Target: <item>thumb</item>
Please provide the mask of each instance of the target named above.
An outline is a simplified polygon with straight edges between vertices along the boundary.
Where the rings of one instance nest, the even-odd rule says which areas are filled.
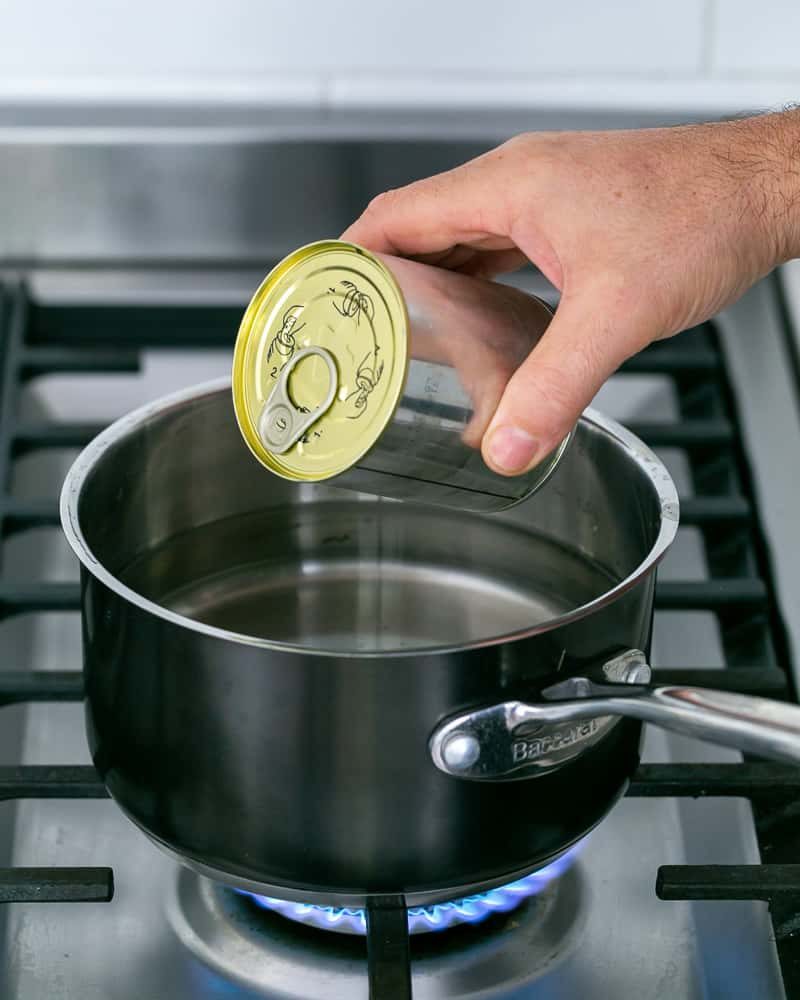
[[[596,296],[584,296],[582,300],[563,300],[543,337],[510,380],[481,444],[484,460],[494,471],[506,475],[523,473],[543,459],[561,443],[608,376],[642,344],[641,339],[628,335],[610,321],[610,313],[604,311]]]

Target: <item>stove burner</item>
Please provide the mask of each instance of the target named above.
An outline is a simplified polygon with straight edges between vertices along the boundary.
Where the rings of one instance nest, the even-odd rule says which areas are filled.
[[[169,922],[182,943],[218,978],[203,981],[196,994],[238,997],[238,987],[267,1000],[353,1000],[368,994],[367,963],[363,939],[354,935],[313,933],[275,914],[270,920],[247,896],[181,867],[176,871],[166,903]],[[588,887],[580,864],[575,864],[512,914],[486,923],[476,933],[426,934],[412,938],[413,1000],[498,1000],[521,996],[531,983],[550,973],[580,946],[588,912]]]
[[[574,846],[550,864],[514,882],[483,892],[440,904],[410,907],[408,911],[409,933],[414,934],[443,931],[458,925],[480,923],[492,914],[508,912],[516,908],[525,900],[540,893],[547,885],[566,871],[574,861],[581,844]],[[243,895],[253,900],[258,906],[281,915],[293,921],[324,930],[354,935],[366,935],[366,916],[363,908],[334,907],[294,902],[239,890]]]

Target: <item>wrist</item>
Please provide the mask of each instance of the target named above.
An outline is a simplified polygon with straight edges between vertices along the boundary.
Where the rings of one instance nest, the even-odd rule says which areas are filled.
[[[743,140],[741,149],[736,152],[741,166],[745,204],[744,209],[754,236],[763,246],[763,269],[767,271],[795,257],[800,256],[800,109],[748,119],[740,123],[731,123],[734,128],[740,128]]]

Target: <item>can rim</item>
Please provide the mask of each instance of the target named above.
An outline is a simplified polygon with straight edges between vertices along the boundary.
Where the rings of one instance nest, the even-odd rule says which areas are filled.
[[[287,481],[299,483],[308,482],[319,483],[328,481],[356,466],[375,446],[397,411],[408,376],[409,360],[408,338],[409,318],[405,298],[396,279],[388,267],[374,254],[362,246],[342,240],[329,239],[314,241],[298,248],[278,262],[264,278],[250,300],[240,323],[235,342],[232,364],[231,389],[235,417],[242,437],[251,453],[269,472]],[[395,361],[403,367],[394,400],[382,412],[381,418],[375,425],[375,431],[367,440],[364,447],[351,453],[347,465],[325,474],[308,478],[291,474],[263,443],[244,399],[244,361],[247,348],[256,334],[253,326],[254,320],[263,301],[293,267],[314,257],[334,250],[349,251],[367,259],[374,265],[395,296],[401,310],[403,335],[396,347],[401,347],[402,353],[395,351]]]

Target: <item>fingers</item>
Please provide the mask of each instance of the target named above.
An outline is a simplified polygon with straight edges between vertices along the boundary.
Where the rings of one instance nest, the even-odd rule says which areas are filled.
[[[445,250],[431,253],[418,253],[413,255],[413,259],[420,262],[453,270],[461,270],[471,265],[471,262],[498,254],[515,253],[522,259],[526,259],[510,237],[494,236],[482,236],[474,238],[471,242],[456,244]]]
[[[482,454],[488,466],[502,474],[518,474],[526,471],[553,451],[567,435],[605,380],[644,343],[635,334],[610,325],[596,297],[584,296],[582,300],[563,302],[542,339],[510,380],[482,442]]]
[[[529,258],[520,250],[511,244],[509,248],[483,250],[470,245],[458,244],[446,251],[433,254],[415,254],[411,259],[418,262],[475,277],[490,279],[498,275],[510,273],[519,269],[529,262]]]
[[[403,256],[416,256],[442,253],[460,244],[474,245],[487,250],[507,249],[513,245],[508,238],[511,226],[505,203],[505,185],[498,181],[505,163],[501,148],[455,169],[382,194],[372,201],[360,218],[342,234],[342,239],[362,245],[373,251]]]
[[[502,274],[507,274],[519,269],[528,263],[528,259],[523,252],[515,248],[508,249],[486,250],[475,252],[455,269],[467,275],[489,279]]]

